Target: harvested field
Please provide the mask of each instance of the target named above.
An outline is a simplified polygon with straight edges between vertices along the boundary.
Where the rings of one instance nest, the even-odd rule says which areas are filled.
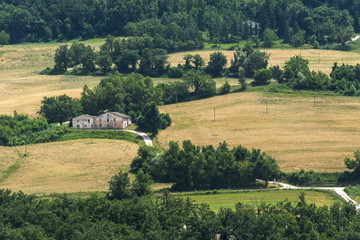
[[[239,202],[251,206],[256,207],[262,203],[275,205],[275,204],[286,199],[291,202],[298,202],[299,200],[298,195],[299,197],[300,192],[305,192],[306,196],[305,198],[308,203],[314,203],[318,206],[322,206],[326,205],[329,206],[336,202],[340,202],[339,199],[334,197],[334,195],[329,192],[322,191],[304,190],[278,190],[274,191],[251,191],[232,193],[208,194],[199,195],[193,194],[186,196],[181,196],[185,198],[189,197],[197,203],[205,203],[209,205],[211,210],[218,212],[221,208],[228,208],[235,209],[235,204]]]
[[[163,148],[168,146],[168,142],[172,140],[181,142],[187,139],[198,145],[206,145],[211,144],[217,146],[219,142],[225,141],[232,147],[240,144],[248,148],[258,148],[276,158],[282,170],[287,172],[300,170],[302,168],[308,170],[312,169],[317,171],[328,172],[345,171],[345,166],[343,161],[345,157],[353,157],[353,153],[360,148],[360,117],[359,113],[360,107],[360,98],[342,97],[318,97],[314,108],[314,97],[298,94],[289,95],[254,92],[247,92],[243,93],[236,93],[197,101],[182,103],[160,107],[161,112],[169,113],[173,122],[169,128],[160,132],[158,139]],[[266,113],[266,99],[268,103],[268,113]],[[216,120],[214,123],[214,107],[215,109]]]
[[[278,65],[283,68],[284,63],[292,57],[296,55],[300,55],[304,58],[309,60],[309,65],[311,70],[317,71],[321,71],[327,74],[330,74],[334,62],[338,62],[340,64],[344,63],[347,64],[355,65],[360,62],[360,53],[337,51],[312,49],[308,50],[292,49],[268,49],[264,50],[260,50],[265,52],[270,53],[269,66]],[[206,63],[210,60],[210,54],[217,51],[216,50],[212,51],[203,51],[185,52],[170,54],[169,57],[169,61],[173,67],[179,64],[184,64],[183,58],[187,53],[194,54],[200,54],[204,58]],[[226,51],[222,50],[223,54],[227,57],[228,61],[228,68],[230,65],[230,60],[233,59],[233,51]]]
[[[28,147],[28,156],[23,158],[21,166],[5,180],[0,183],[0,188],[8,188],[14,191],[22,191],[26,193],[42,195],[43,194],[70,192],[93,191],[107,191],[110,178],[117,173],[119,169],[128,170],[132,160],[137,154],[138,145],[124,141],[95,139],[92,145],[89,138],[83,140],[78,140],[30,145]],[[10,152],[14,150],[24,152],[24,146],[7,148]]]
[[[0,114],[9,114],[16,110],[20,113],[28,113],[31,117],[35,117],[44,96],[57,96],[65,93],[73,97],[79,97],[84,83],[91,87],[98,83],[101,77],[83,76],[63,76],[59,75],[55,76],[39,75],[39,72],[48,67],[53,67],[54,63],[54,56],[56,48],[65,43],[48,43],[44,44],[25,44],[5,46],[1,47],[0,66],[1,79],[0,80]],[[93,42],[85,42],[85,44],[89,44],[96,47],[102,44],[102,40]]]

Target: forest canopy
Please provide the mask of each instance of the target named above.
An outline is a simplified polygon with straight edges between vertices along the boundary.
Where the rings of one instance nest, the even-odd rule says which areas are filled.
[[[343,43],[350,39],[352,33],[360,31],[359,17],[360,13],[360,2],[356,0],[341,1],[337,0],[264,0],[260,1],[250,0],[223,0],[219,1],[203,0],[102,0],[80,0],[76,1],[60,0],[3,0],[0,5],[0,31],[4,31],[9,34],[11,43],[27,42],[37,42],[55,40],[84,39],[95,37],[104,37],[110,34],[117,36],[141,36],[145,35],[167,41],[176,48],[183,49],[189,49],[201,46],[202,37],[201,32],[213,42],[235,42],[241,39],[248,39],[254,35],[261,39],[266,28],[274,30],[277,37],[288,43],[300,44],[304,42],[323,44],[337,42]]]

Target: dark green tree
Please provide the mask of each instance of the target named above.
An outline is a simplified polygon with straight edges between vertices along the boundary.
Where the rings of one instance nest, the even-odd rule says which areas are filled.
[[[189,87],[190,88],[194,89],[194,92],[195,96],[200,97],[210,97],[215,95],[216,93],[216,84],[214,80],[208,75],[200,71],[190,71],[183,75],[183,81],[187,83]]]
[[[112,64],[112,60],[110,56],[106,54],[101,54],[101,53],[97,55],[96,60],[96,64],[100,66],[102,69],[103,73],[106,73],[110,71],[111,69]]]
[[[257,50],[250,54],[244,63],[244,67],[246,76],[249,77],[253,77],[255,71],[262,69],[266,69],[268,64],[269,57],[270,55],[264,52],[261,52]]]
[[[116,175],[112,176],[110,181],[109,182],[109,189],[108,198],[111,199],[118,199],[120,200],[130,198],[132,197],[132,193],[130,187],[131,187],[130,180],[130,179],[127,172],[124,172],[120,170]]]
[[[132,189],[135,195],[139,197],[152,194],[152,191],[151,186],[154,182],[149,174],[150,173],[143,173],[145,172],[141,169],[140,169],[135,176],[135,179],[132,184]]]
[[[0,45],[5,45],[9,44],[10,40],[10,35],[8,34],[3,30],[0,32]]]
[[[278,36],[276,35],[275,31],[269,28],[267,28],[264,32],[262,37],[264,42],[264,47],[271,48],[273,45],[275,43],[273,42],[278,40]]]
[[[64,94],[56,97],[46,97],[41,101],[41,105],[42,104],[38,113],[45,117],[49,123],[54,123],[58,122],[61,124],[66,121],[68,121],[82,113],[82,107],[78,99],[74,99]]]
[[[195,70],[197,70],[201,67],[205,65],[205,61],[204,58],[203,58],[198,54],[196,54],[192,56],[193,60],[192,58],[192,63],[194,64]]]
[[[71,59],[69,51],[67,45],[61,45],[56,51],[54,59],[55,59],[55,64],[54,69],[60,71],[67,71],[67,69],[71,62]]]
[[[347,168],[353,171],[355,175],[359,175],[360,173],[360,151],[356,151],[355,153],[354,151],[354,159],[346,158],[345,158],[344,162]]]
[[[268,84],[271,78],[272,78],[272,74],[271,70],[267,69],[260,69],[255,72],[254,77],[253,85],[264,85]]]
[[[221,75],[224,68],[226,66],[227,60],[226,56],[221,52],[215,52],[210,55],[210,61],[209,61],[205,71],[214,77],[220,76]]]

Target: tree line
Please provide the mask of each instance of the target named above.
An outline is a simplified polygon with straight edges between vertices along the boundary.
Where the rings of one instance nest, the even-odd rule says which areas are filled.
[[[266,183],[270,179],[277,178],[280,174],[280,170],[275,159],[263,153],[258,149],[254,149],[250,151],[240,145],[229,150],[226,142],[220,143],[216,149],[211,145],[201,147],[193,145],[189,139],[183,142],[181,149],[178,143],[170,141],[169,145],[169,149],[161,153],[157,154],[154,149],[147,147],[140,147],[138,154],[131,164],[131,169],[135,174],[140,170],[149,173],[156,182],[169,182],[174,183],[172,189],[177,191],[202,190],[207,189],[236,188],[254,186],[257,178],[265,179]]]
[[[95,194],[87,198],[74,198],[64,195],[57,194],[50,197],[39,199],[21,192],[13,193],[9,190],[0,190],[0,238],[5,239],[126,239],[130,240],[141,239],[225,239],[301,239],[360,239],[360,215],[353,205],[336,203],[330,206],[318,207],[314,204],[307,203],[304,193],[300,193],[298,202],[289,202],[285,200],[275,205],[269,205],[261,203],[255,207],[237,203],[234,209],[222,208],[217,212],[211,211],[208,205],[194,203],[190,198],[184,199],[171,195],[166,190],[161,196],[155,196],[146,190],[149,183],[146,176],[136,176],[132,185],[127,175],[120,172],[110,182],[108,197],[101,197]],[[121,182],[130,187],[127,192],[117,192],[122,187]]]
[[[161,0],[80,0],[76,1],[58,0],[26,0],[22,1],[12,0],[3,0],[0,5],[0,29],[9,34],[11,43],[58,40],[83,39],[95,37],[104,37],[109,34],[120,36],[141,36],[145,34],[161,40],[175,49],[191,49],[202,45],[202,31],[207,39],[215,43],[222,42],[237,42],[242,39],[252,39],[257,42],[268,34],[264,35],[266,28],[274,31],[277,37],[296,46],[308,43],[315,45],[338,42],[343,43],[349,40],[353,33],[360,31],[359,17],[360,13],[360,3],[356,0],[341,1],[319,0],[314,1],[304,0],[269,0],[259,1],[225,0],[218,1],[204,0],[173,0],[169,1]]]
[[[254,78],[254,85],[265,85],[270,83],[270,79],[273,78],[282,86],[272,83],[269,87],[269,91],[286,91],[287,89],[300,90],[325,91],[335,92],[340,95],[353,96],[360,96],[360,65],[358,64],[354,66],[350,65],[334,63],[332,70],[329,76],[320,71],[316,72],[314,71],[310,71],[309,65],[309,61],[300,56],[295,56],[286,61],[282,70],[278,65],[273,66],[268,69],[263,69],[255,73]]]

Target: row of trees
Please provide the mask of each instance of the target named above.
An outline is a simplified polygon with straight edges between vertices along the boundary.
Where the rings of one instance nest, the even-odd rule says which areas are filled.
[[[243,147],[239,146],[229,149],[226,142],[220,143],[218,148],[215,149],[212,145],[201,147],[193,145],[189,140],[183,142],[182,149],[177,142],[170,142],[168,150],[158,154],[151,148],[142,146],[139,150],[138,155],[133,161],[131,165],[131,171],[136,172],[141,170],[150,174],[156,182],[170,182],[174,183],[172,189],[178,191],[208,189],[233,188],[237,188],[255,185],[256,178],[261,178],[267,181],[280,175],[279,167],[273,158],[262,153],[257,148],[250,151]]]
[[[212,1],[208,0],[151,0],[147,1],[139,0],[100,0],[96,1],[80,0],[74,2],[65,0],[27,0],[23,1],[5,0],[0,3],[0,29],[10,34],[12,43],[27,41],[47,41],[57,39],[91,38],[97,36],[105,36],[109,34],[120,36],[130,35],[137,36],[148,35],[166,41],[176,49],[188,49],[201,46],[202,37],[199,31],[206,32],[212,42],[235,42],[241,39],[249,39],[255,35],[257,39],[261,39],[266,29],[271,29],[275,31],[278,37],[287,42],[302,43],[307,42],[312,43],[316,42],[321,43],[344,42],[348,40],[355,31],[360,31],[359,17],[360,13],[358,0],[339,1],[319,0],[315,1],[301,0],[275,0],[253,1],[231,0]]]
[[[8,190],[0,190],[0,206],[1,210],[0,227],[0,238],[5,239],[126,239],[130,240],[141,239],[180,239],[225,239],[252,239],[256,240],[265,239],[356,239],[360,239],[360,215],[353,205],[336,203],[329,207],[318,207],[314,204],[307,204],[304,193],[300,194],[298,202],[292,202],[284,201],[272,206],[260,203],[256,208],[239,203],[236,204],[235,209],[222,208],[217,212],[211,211],[207,204],[196,204],[189,199],[182,199],[166,193],[156,198],[150,195],[137,196],[136,191],[142,192],[142,184],[147,182],[137,176],[131,189],[133,194],[121,200],[114,198],[106,198],[94,195],[88,198],[72,198],[62,195],[39,200],[22,192],[12,193]],[[114,182],[110,182],[110,196],[114,195]],[[129,182],[125,175],[124,182]]]
[[[262,69],[256,72],[254,76],[254,84],[261,85],[268,84],[271,78],[276,79],[278,83],[282,84],[292,89],[298,90],[331,91],[344,95],[355,96],[353,95],[360,96],[360,65],[352,66],[343,64],[340,66],[335,62],[329,77],[329,76],[321,72],[310,71],[309,65],[309,61],[299,56],[295,56],[286,61],[283,70],[278,66],[273,66],[268,69]]]

